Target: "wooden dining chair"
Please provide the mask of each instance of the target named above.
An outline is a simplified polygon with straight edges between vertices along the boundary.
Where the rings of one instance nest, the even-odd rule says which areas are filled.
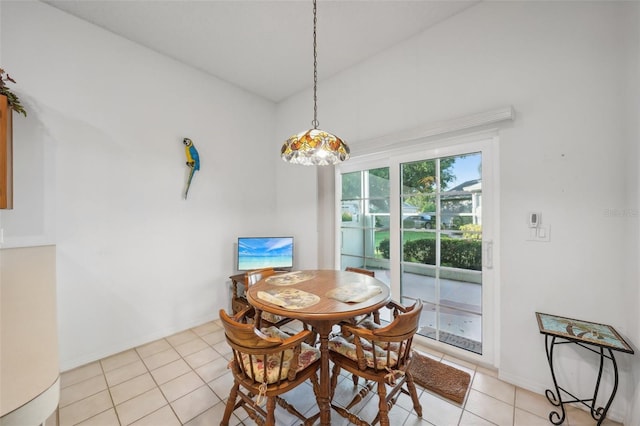
[[[259,318],[254,318],[257,329],[258,328],[274,326],[279,328],[295,320],[268,312],[267,312],[261,311]],[[262,269],[253,270],[245,272],[245,281],[247,288],[250,286],[255,284],[264,278],[268,278],[276,273],[273,268],[264,268]],[[307,341],[308,344],[315,345],[317,338],[317,332],[304,322],[300,322],[304,330],[310,330],[311,333]]]
[[[303,330],[291,337],[274,326],[258,330],[247,318],[252,312],[253,308],[249,308],[231,317],[222,309],[219,315],[224,327],[227,343],[231,346],[233,358],[229,364],[233,375],[234,381],[220,426],[228,426],[231,414],[238,408],[243,407],[253,421],[260,425],[275,425],[275,411],[276,403],[303,421],[305,425],[312,424],[315,417],[307,418],[280,396],[306,381],[310,379],[313,387],[314,395],[318,395],[319,386],[317,372],[320,365],[320,351],[304,343],[312,332]]]
[[[369,314],[360,316],[352,318],[348,322],[355,325],[359,325],[367,320],[372,321],[376,324],[380,325],[380,314],[377,310]],[[344,271],[359,273],[375,278],[375,273],[374,271],[362,268],[347,266]]]
[[[362,268],[348,266],[344,269],[347,271],[359,273],[367,275],[371,277],[375,277],[375,273],[374,271]]]
[[[265,326],[275,326],[280,327],[292,321],[292,319],[267,312],[261,312],[260,318],[256,320],[256,324],[258,327]],[[256,284],[259,281],[275,274],[274,268],[261,268],[263,269],[250,270],[245,273],[245,279],[246,287]]]
[[[422,408],[419,402],[413,378],[408,369],[411,357],[411,347],[413,338],[419,327],[419,320],[423,305],[419,299],[413,306],[407,308],[392,301],[386,307],[392,310],[394,319],[389,325],[372,329],[349,325],[342,325],[342,333],[332,338],[329,342],[330,358],[334,365],[332,372],[330,393],[332,400],[341,369],[345,369],[353,375],[364,378],[366,382],[363,389],[344,408],[332,403],[332,407],[341,415],[356,425],[364,426],[369,424],[349,410],[356,406],[376,385],[379,399],[379,412],[371,424],[379,423],[384,426],[389,426],[388,412],[396,401],[399,391],[411,397],[416,415],[422,417]],[[391,390],[387,393],[386,386],[390,386]]]

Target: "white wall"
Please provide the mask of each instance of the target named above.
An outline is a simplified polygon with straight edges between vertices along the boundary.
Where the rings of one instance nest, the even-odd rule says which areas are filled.
[[[217,317],[219,308],[228,308],[228,276],[234,272],[234,246],[237,236],[280,232],[274,224],[276,205],[274,162],[280,161],[265,135],[274,135],[275,107],[272,103],[139,46],[39,2],[1,2],[1,64],[18,82],[15,89],[28,111],[28,117],[15,116],[14,153],[15,209],[0,213],[1,224],[4,229],[5,246],[23,246],[53,243],[57,244],[57,275],[61,370],[65,370]],[[182,137],[191,137],[199,151],[202,167],[193,180],[188,201],[181,198],[187,173]]]
[[[626,119],[628,123],[636,123],[629,128],[627,164],[629,176],[627,180],[629,187],[628,193],[631,218],[635,214],[635,220],[629,222],[629,235],[636,238],[629,238],[627,256],[631,265],[636,265],[625,280],[629,283],[639,283],[640,271],[640,263],[637,261],[640,243],[640,195],[638,189],[640,185],[640,174],[638,168],[640,161],[640,151],[639,147],[640,135],[640,85],[640,55],[636,55],[629,60],[626,69],[631,82],[627,96],[628,108]],[[640,284],[633,288],[630,284],[624,309],[632,317],[635,313],[635,323],[630,325],[628,334],[634,342],[636,351],[632,373],[629,378],[636,386],[631,402],[631,406],[625,424],[633,426],[640,426],[640,294]],[[626,38],[630,52],[640,52],[640,7],[636,7],[635,14],[631,10],[627,15],[629,32]]]
[[[640,345],[637,249],[638,135],[637,119],[638,79],[638,4],[633,2],[482,2],[434,28],[319,84],[320,126],[355,144],[389,134],[508,105],[516,107],[516,121],[500,131],[501,209],[501,237],[500,378],[541,393],[552,384],[541,337],[533,313],[539,311],[612,324],[635,345]],[[622,379],[610,415],[619,420],[640,408],[631,406],[638,375],[638,355],[617,354]],[[571,389],[592,389],[593,383],[584,380],[594,370],[590,358],[579,351],[561,351],[559,363],[568,366],[561,377]],[[306,91],[278,105],[278,133],[308,122],[307,106],[311,98]],[[529,211],[541,211],[544,224],[552,226],[550,243],[527,242],[526,216]],[[299,194],[290,194],[284,184],[301,171],[280,168],[278,205],[292,204]],[[302,194],[306,203],[313,203],[314,193]],[[320,235],[319,245],[331,240],[332,235]],[[602,390],[612,387],[608,375]]]

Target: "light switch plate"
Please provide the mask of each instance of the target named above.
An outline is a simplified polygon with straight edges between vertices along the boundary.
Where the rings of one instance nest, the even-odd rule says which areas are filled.
[[[540,226],[536,228],[529,228],[529,235],[526,241],[545,242],[550,242],[550,226]]]

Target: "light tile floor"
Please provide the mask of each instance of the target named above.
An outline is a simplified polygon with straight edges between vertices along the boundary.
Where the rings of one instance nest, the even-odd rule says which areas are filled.
[[[219,321],[214,321],[77,368],[61,374],[61,397],[58,411],[46,422],[46,426],[94,425],[99,426],[125,425],[170,426],[178,425],[199,426],[219,424],[233,380],[231,373],[227,368],[230,352]],[[410,398],[403,394],[390,412],[390,420],[392,425],[431,425],[442,426],[465,425],[516,425],[533,426],[550,424],[547,416],[553,407],[547,401],[545,397],[500,381],[495,372],[433,351],[418,344],[414,349],[471,373],[471,386],[463,405],[457,405],[417,387],[423,410],[422,420],[413,413]],[[305,383],[284,396],[303,413],[314,413],[317,409],[311,386]],[[336,390],[335,400],[348,402],[356,391],[350,377],[343,377]],[[592,425],[596,423],[586,412],[576,408],[569,408],[567,425]],[[359,415],[370,422],[377,413],[377,395],[371,394],[360,406]],[[278,407],[276,415],[278,426],[300,424],[298,420]],[[230,425],[254,425],[242,408],[232,415]],[[346,420],[332,411],[332,425],[348,425]],[[606,425],[618,424],[607,420]]]

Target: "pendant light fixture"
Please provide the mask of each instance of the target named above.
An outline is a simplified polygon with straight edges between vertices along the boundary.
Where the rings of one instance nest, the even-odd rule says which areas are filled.
[[[314,103],[314,118],[312,122],[313,128],[291,136],[283,145],[281,149],[281,156],[284,161],[295,164],[308,165],[333,165],[348,159],[350,155],[349,147],[338,137],[325,131],[318,129],[319,123],[317,119],[317,48],[316,36],[317,16],[316,0],[313,0],[313,39],[314,73],[313,97]]]

